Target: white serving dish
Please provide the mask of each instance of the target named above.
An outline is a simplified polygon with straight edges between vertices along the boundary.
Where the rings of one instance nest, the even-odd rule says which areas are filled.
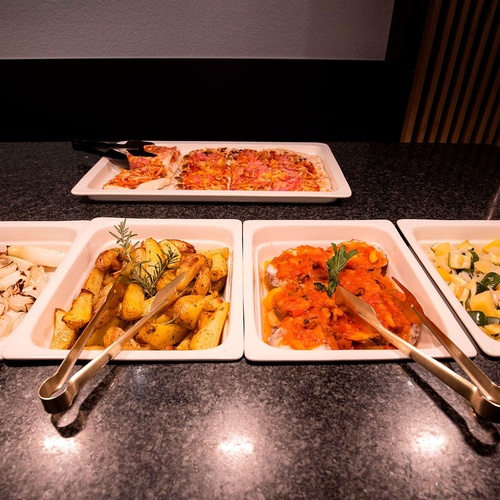
[[[91,199],[113,201],[146,201],[150,202],[159,201],[163,202],[168,201],[216,201],[247,202],[251,201],[262,202],[324,203],[332,202],[339,198],[349,198],[352,193],[343,173],[329,146],[323,143],[291,143],[239,142],[195,142],[179,141],[175,142],[151,141],[158,145],[177,146],[183,155],[194,149],[205,148],[225,147],[262,149],[267,148],[284,148],[299,152],[318,156],[322,159],[334,189],[326,192],[258,191],[176,190],[167,188],[159,190],[144,190],[122,189],[106,190],[101,187],[121,170],[105,158],[101,158],[82,178],[72,189],[72,194],[80,196],[87,196]]]
[[[77,236],[89,222],[87,221],[0,221],[0,246],[9,245],[29,245],[45,247],[53,249],[67,251],[70,247]],[[25,322],[36,310],[38,302],[43,296],[46,293],[44,289],[30,310],[16,328],[9,336],[0,339],[0,359],[3,359],[3,350],[9,339],[15,332],[24,327]],[[52,279],[53,272],[48,271]]]
[[[497,238],[500,239],[500,220],[435,220],[401,219],[397,224],[406,240],[424,268],[457,316],[483,352],[492,357],[500,357],[500,342],[493,339],[480,330],[464,308],[448,287],[446,283],[434,267],[424,248],[437,242],[443,242],[447,241],[454,245],[468,239],[473,244],[483,245]]]
[[[204,350],[182,351],[153,351],[131,350],[121,351],[115,359],[123,361],[135,361],[238,360],[243,354],[242,267],[242,225],[240,220],[184,219],[126,219],[126,226],[134,233],[133,242],[150,237],[157,239],[169,238],[185,240],[201,250],[226,246],[230,249],[230,272],[223,296],[231,305],[228,319],[223,332],[223,342],[216,348]],[[110,218],[96,218],[91,221],[77,239],[58,269],[58,272],[49,283],[36,311],[10,339],[4,350],[4,359],[19,360],[25,359],[36,360],[59,360],[65,357],[69,351],[51,349],[50,344],[52,337],[54,311],[56,307],[67,309],[80,290],[83,282],[93,268],[96,258],[101,251],[116,245],[116,240],[109,232],[117,233],[115,227],[124,219]],[[84,350],[79,358],[83,360],[94,359],[102,350]]]
[[[389,220],[329,221],[310,220],[306,221],[245,221],[243,225],[244,247],[243,261],[244,267],[245,357],[252,361],[278,362],[345,361],[393,361],[407,359],[399,350],[317,350],[306,351],[282,349],[270,346],[262,340],[262,319],[261,304],[266,292],[263,282],[263,263],[287,249],[302,244],[327,247],[334,243],[355,239],[372,243],[385,252],[389,260],[387,275],[398,279],[411,290],[420,301],[429,317],[471,358],[477,354],[473,345],[399,234],[396,227]],[[449,358],[449,354],[425,327],[416,346],[429,355],[436,358]]]

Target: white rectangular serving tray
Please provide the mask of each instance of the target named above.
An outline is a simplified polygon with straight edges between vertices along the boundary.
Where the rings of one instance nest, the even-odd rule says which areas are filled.
[[[483,352],[492,357],[500,357],[500,342],[493,339],[480,330],[464,308],[448,287],[446,283],[437,271],[423,248],[438,242],[449,242],[454,245],[466,240],[474,244],[483,245],[495,239],[500,239],[500,221],[496,220],[434,220],[412,219],[402,219],[397,221],[397,224],[408,243],[422,265],[451,308]]]
[[[0,221],[0,246],[7,245],[29,245],[45,247],[58,250],[68,251],[77,236],[87,225],[89,221]],[[37,304],[46,292],[45,288],[30,310],[16,328],[9,336],[0,339],[0,359],[3,359],[3,350],[11,336],[17,331],[24,327],[25,322],[32,314],[36,314]],[[51,273],[50,280],[57,270]]]
[[[242,224],[240,220],[222,219],[126,219],[126,226],[137,235],[132,238],[133,243],[149,237],[157,239],[171,238],[185,240],[201,250],[228,246],[230,250],[229,266],[230,270],[223,296],[225,300],[230,302],[229,316],[223,332],[223,342],[214,349],[184,351],[166,350],[126,350],[120,352],[115,359],[119,361],[208,361],[237,360],[243,356],[242,262]],[[110,232],[116,233],[115,227],[124,219],[112,218],[97,218],[91,220],[78,237],[47,286],[45,293],[37,302],[37,309],[30,315],[10,338],[4,349],[3,358],[13,360],[61,360],[68,354],[67,350],[50,349],[53,330],[54,309],[58,307],[67,310],[81,289],[83,283],[94,266],[95,260],[101,251],[116,246],[116,240]],[[90,360],[99,354],[102,350],[84,350],[79,359]]]
[[[395,226],[389,220],[327,221],[308,220],[272,221],[253,221],[243,222],[244,251],[243,255],[244,285],[245,357],[252,361],[270,362],[357,361],[394,361],[407,359],[405,355],[398,350],[292,350],[273,347],[264,342],[262,338],[262,301],[266,293],[263,281],[264,263],[286,249],[305,244],[327,248],[333,243],[337,244],[352,239],[361,240],[374,245],[385,252],[389,260],[387,276],[395,277],[411,290],[419,300],[428,316],[470,357],[477,355],[475,348],[403,240]],[[425,327],[417,345],[422,351],[435,358],[450,358],[449,354]]]
[[[120,169],[105,158],[101,158],[82,178],[73,188],[71,193],[80,196],[86,196],[92,199],[110,201],[128,201],[169,202],[201,201],[258,202],[326,203],[332,202],[339,198],[347,198],[351,196],[352,192],[342,171],[329,146],[324,143],[270,142],[196,142],[178,141],[174,142],[156,141],[151,141],[158,145],[171,146],[177,146],[183,155],[195,149],[220,147],[261,149],[268,148],[284,148],[294,151],[319,156],[323,162],[333,187],[332,191],[318,192],[272,191],[232,191],[210,190],[177,190],[169,188],[158,190],[115,189],[111,190],[103,189],[103,185],[119,173]]]

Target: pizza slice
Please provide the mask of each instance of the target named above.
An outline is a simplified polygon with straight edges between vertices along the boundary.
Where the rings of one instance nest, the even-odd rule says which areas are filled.
[[[230,170],[226,160],[226,156],[227,148],[206,148],[194,150],[184,155],[180,161],[179,168],[179,173],[177,177],[177,189],[192,190],[228,190],[230,181]]]
[[[147,145],[143,148],[149,152],[157,154],[153,157],[145,156],[137,156],[127,153],[130,169],[121,169],[120,172],[103,185],[103,189],[116,189],[120,188],[135,189],[161,189],[171,184],[177,169],[177,163],[180,157],[180,152],[176,146],[172,147],[156,145]]]
[[[268,191],[273,189],[273,181],[270,168],[266,160],[259,151],[251,149],[234,149],[228,152],[228,164],[230,168],[231,176],[229,190],[263,190]]]
[[[272,181],[272,190],[279,191],[328,191],[332,189],[331,183],[328,175],[321,160],[318,156],[295,152],[284,149],[276,148],[278,149],[267,149],[261,151],[261,158],[268,164]]]

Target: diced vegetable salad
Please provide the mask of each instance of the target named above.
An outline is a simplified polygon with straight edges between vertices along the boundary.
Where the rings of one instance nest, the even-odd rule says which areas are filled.
[[[439,242],[434,244],[427,250],[429,257],[440,275],[446,282],[451,290],[481,330],[494,339],[500,341],[500,239],[495,239],[483,246],[472,244],[468,239],[456,245],[448,242]]]

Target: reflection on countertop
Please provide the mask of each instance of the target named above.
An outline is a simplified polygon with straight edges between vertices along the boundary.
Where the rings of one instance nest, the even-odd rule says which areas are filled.
[[[0,399],[2,450],[0,493],[1,498],[256,498],[499,498],[500,490],[499,425],[477,420],[463,399],[413,362],[299,363],[252,363],[242,359],[236,362],[162,363],[109,363],[86,388],[72,409],[65,414],[51,416],[45,413],[36,393],[41,382],[54,372],[54,363],[4,362],[0,363]],[[352,197],[325,204],[205,203],[141,203],[99,202],[71,195],[71,189],[96,161],[95,157],[73,151],[70,143],[0,143],[2,220],[87,220],[95,217],[283,219],[388,219],[394,223],[401,218],[444,219],[499,219],[498,184],[499,149],[495,147],[456,145],[329,143],[351,187]],[[478,352],[475,362],[496,382],[500,382],[500,361]],[[445,364],[460,373],[455,363],[446,359]]]

